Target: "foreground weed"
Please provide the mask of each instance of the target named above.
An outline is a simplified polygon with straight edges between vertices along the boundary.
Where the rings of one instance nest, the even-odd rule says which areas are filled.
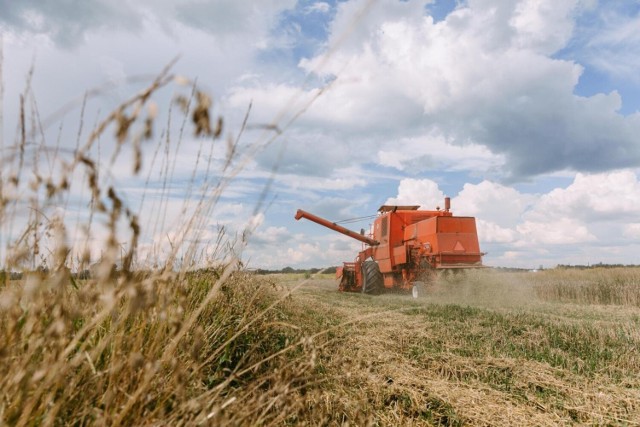
[[[228,157],[219,162],[222,170],[215,173],[212,148],[222,136],[224,120],[215,118],[212,98],[187,80],[188,94],[175,97],[182,114],[182,128],[171,128],[172,111],[167,111],[167,129],[161,133],[147,174],[158,173],[164,186],[158,197],[142,196],[140,212],[133,209],[125,196],[126,192],[109,179],[108,169],[118,164],[122,152],[132,151],[132,177],[143,173],[144,144],[153,144],[159,107],[152,102],[157,92],[175,82],[186,83],[172,75],[168,66],[156,79],[97,123],[84,139],[81,127],[75,149],[50,145],[40,137],[37,111],[28,108],[32,94],[27,90],[21,104],[21,125],[17,145],[3,149],[3,166],[0,176],[0,217],[4,254],[0,279],[0,425],[41,425],[254,424],[275,423],[300,409],[301,402],[295,399],[315,367],[314,343],[303,334],[290,317],[289,301],[272,282],[243,272],[238,258],[252,230],[249,226],[240,237],[226,235],[224,229],[211,233],[211,216],[218,201],[243,162],[239,139],[228,139]],[[198,146],[197,162],[188,189],[180,223],[169,226],[166,218],[177,155],[185,143],[183,130],[191,121]],[[88,216],[63,215],[69,201],[87,194]],[[148,241],[149,235],[168,241],[167,246]]]

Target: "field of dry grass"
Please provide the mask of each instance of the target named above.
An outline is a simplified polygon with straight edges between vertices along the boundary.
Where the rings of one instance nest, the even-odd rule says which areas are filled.
[[[3,286],[0,337],[0,382],[1,386],[0,421],[9,425],[158,425],[187,425],[214,423],[251,424],[276,421],[294,409],[287,388],[306,379],[312,363],[310,348],[300,331],[287,325],[287,301],[277,302],[274,283],[238,273],[223,279],[215,270],[184,275],[167,274],[164,279],[154,276],[124,285],[113,297],[117,302],[103,311],[99,301],[109,295],[92,280],[73,288],[46,280],[35,285],[21,281],[13,281]],[[290,409],[282,413],[270,410],[275,403]]]
[[[640,273],[636,270],[548,271],[535,274],[515,274],[481,271],[431,284],[428,297],[416,301],[405,295],[370,296],[338,293],[335,281],[326,275],[255,276],[242,270],[241,255],[253,231],[251,222],[234,236],[210,225],[221,197],[248,161],[273,140],[268,136],[246,144],[241,142],[242,128],[224,141],[222,117],[216,118],[211,98],[194,84],[171,75],[170,66],[144,88],[97,121],[91,130],[84,129],[84,98],[76,141],[46,140],[33,94],[28,86],[20,102],[20,124],[15,145],[2,147],[0,194],[0,425],[32,426],[79,425],[487,425],[637,424],[640,419]],[[179,181],[184,194],[179,223],[168,224],[167,214],[178,154],[184,147],[184,130],[193,131],[196,159],[190,182]],[[138,179],[148,184],[153,175],[160,190],[143,185],[135,207],[109,172],[124,162],[131,172],[121,180]],[[178,85],[161,137],[153,136],[159,107],[152,102],[157,92]],[[213,147],[225,153],[214,162]]]
[[[441,280],[432,287],[429,297],[415,301],[404,295],[369,296],[338,293],[331,279],[309,280],[295,295],[294,300],[311,310],[308,315],[331,328],[331,339],[321,350],[317,369],[323,381],[314,394],[307,399],[315,414],[305,421],[340,424],[415,425],[640,425],[640,308],[636,305],[575,304],[550,299],[547,289],[556,289],[558,279],[573,280],[577,274],[554,271],[539,273],[495,273],[482,270],[452,282]],[[579,272],[582,279],[600,280],[604,277],[635,276],[637,271],[596,271]]]
[[[72,281],[67,276],[56,282],[56,275],[3,282],[0,294],[1,420],[8,425],[110,424],[158,425],[228,424],[305,425],[639,425],[640,415],[640,310],[637,306],[552,301],[544,290],[563,274],[556,271],[524,274],[477,272],[449,281],[442,279],[431,286],[429,296],[415,300],[406,295],[369,296],[337,293],[335,281],[325,274],[306,280],[303,275],[256,276],[232,270],[210,270],[126,278],[113,276],[113,290],[94,280]],[[599,278],[607,272],[582,272]]]
[[[93,127],[86,129],[84,120],[91,98],[103,95],[102,90],[89,90],[78,106],[79,127],[69,142],[61,126],[57,138],[49,139],[28,80],[19,103],[20,124],[14,144],[0,146],[2,166],[0,173],[0,425],[246,425],[278,423],[305,408],[297,393],[314,380],[315,344],[292,316],[295,311],[290,299],[270,280],[242,272],[240,256],[255,226],[251,221],[235,233],[211,223],[220,198],[247,162],[269,143],[269,135],[244,143],[240,138],[244,129],[223,135],[224,119],[217,116],[210,96],[189,80],[171,74],[171,65],[110,112],[97,114]],[[196,155],[190,181],[176,174],[176,164],[186,147]],[[172,100],[162,113],[166,123],[160,133],[158,97]],[[180,207],[170,205],[175,185],[181,190]]]

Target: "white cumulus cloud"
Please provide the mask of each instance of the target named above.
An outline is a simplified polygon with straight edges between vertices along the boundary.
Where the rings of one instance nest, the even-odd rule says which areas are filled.
[[[437,205],[443,208],[443,203],[445,195],[439,188],[437,183],[428,179],[403,179],[399,184],[397,197],[387,199],[386,204],[395,205],[420,205],[424,209],[434,209]]]
[[[476,220],[481,249],[490,253],[484,260],[489,264],[497,263],[518,266],[554,265],[560,263],[595,263],[606,259],[610,262],[633,263],[637,262],[634,248],[640,238],[640,182],[636,173],[632,169],[614,172],[595,174],[578,174],[568,186],[556,188],[542,194],[531,194],[523,193],[512,187],[488,181],[477,184],[466,184],[457,196],[452,199],[452,209],[455,215],[474,216]],[[428,179],[405,179],[400,182],[397,197],[388,199],[387,203],[423,203],[423,196],[436,201],[442,194],[437,183]],[[609,248],[603,253],[602,247]]]

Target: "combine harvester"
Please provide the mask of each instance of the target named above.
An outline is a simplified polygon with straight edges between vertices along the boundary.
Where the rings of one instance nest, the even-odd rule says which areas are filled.
[[[419,210],[419,206],[398,206],[384,205],[380,207],[370,235],[366,236],[363,229],[360,234],[337,224],[299,209],[295,216],[296,220],[304,218],[362,242],[364,248],[356,257],[354,262],[346,262],[337,271],[337,276],[340,280],[339,291],[360,292],[376,295],[384,292],[403,291],[411,291],[414,298],[419,296],[423,284],[432,280],[437,270],[455,270],[474,268],[482,268],[482,257],[484,253],[480,252],[475,221],[475,217],[455,217],[450,210],[450,198],[446,197],[444,211],[437,207],[435,211]]]

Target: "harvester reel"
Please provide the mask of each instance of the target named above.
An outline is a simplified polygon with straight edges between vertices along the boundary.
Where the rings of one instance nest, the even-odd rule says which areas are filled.
[[[383,287],[383,278],[378,265],[375,261],[365,261],[362,265],[362,271],[363,281],[362,292],[367,294],[376,295],[382,291]]]

